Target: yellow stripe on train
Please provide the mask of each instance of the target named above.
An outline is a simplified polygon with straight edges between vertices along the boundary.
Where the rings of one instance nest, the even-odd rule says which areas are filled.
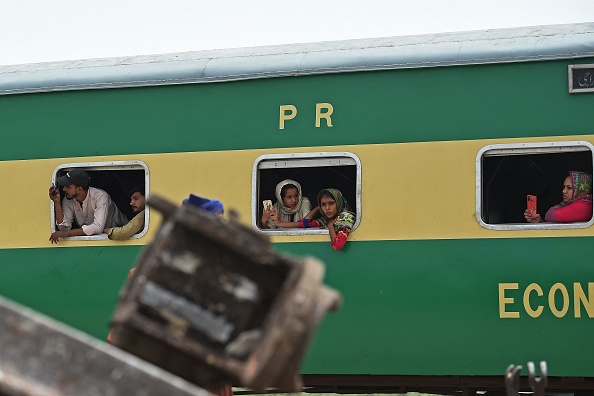
[[[180,202],[191,193],[218,199],[238,212],[242,221],[251,225],[252,170],[255,161],[260,155],[317,152],[350,152],[358,157],[362,166],[361,197],[362,203],[360,225],[349,237],[350,241],[492,238],[560,236],[593,236],[593,227],[558,230],[491,230],[481,227],[476,218],[476,155],[484,146],[499,144],[584,140],[594,144],[594,135],[536,138],[457,141],[317,147],[134,155],[6,161],[0,163],[3,185],[3,223],[0,240],[0,248],[35,248],[52,246],[49,241],[51,221],[48,191],[55,168],[67,163],[138,160],[148,165],[150,176],[150,194],[158,194],[175,202]],[[150,225],[146,236],[128,241],[93,240],[60,241],[58,247],[122,244],[146,244],[157,230],[160,220],[159,214],[152,211],[150,215]],[[273,242],[297,242],[328,241],[328,235],[288,235],[272,237]],[[304,186],[307,181],[299,180]]]

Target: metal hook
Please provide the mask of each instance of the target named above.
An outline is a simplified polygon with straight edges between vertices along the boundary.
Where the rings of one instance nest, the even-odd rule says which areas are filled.
[[[533,362],[528,362],[527,364],[529,379],[529,383],[534,393],[534,396],[545,396],[544,390],[547,384],[547,365],[545,361],[540,361],[540,370],[541,374],[540,377],[535,377],[535,367]]]
[[[514,366],[512,363],[507,369],[505,375],[505,380],[507,392],[507,396],[519,396],[519,383],[520,373],[522,369],[522,366]]]

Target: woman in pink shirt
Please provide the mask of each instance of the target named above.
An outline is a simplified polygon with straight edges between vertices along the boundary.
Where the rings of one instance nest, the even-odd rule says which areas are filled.
[[[588,222],[592,217],[593,212],[592,191],[592,175],[584,172],[574,171],[570,171],[563,184],[563,201],[557,205],[550,208],[545,215],[545,222],[569,223],[578,222]],[[543,221],[540,215],[527,209],[524,213],[526,220],[531,223],[538,223]]]

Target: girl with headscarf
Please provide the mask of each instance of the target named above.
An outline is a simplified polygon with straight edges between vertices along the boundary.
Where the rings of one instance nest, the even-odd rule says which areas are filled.
[[[557,205],[550,208],[545,215],[545,222],[569,223],[578,222],[588,222],[592,217],[593,212],[592,189],[592,175],[584,172],[574,171],[570,171],[564,182],[563,189],[563,201]],[[542,222],[541,216],[527,209],[524,214],[527,221],[531,223],[535,223]]]
[[[328,228],[332,247],[336,250],[342,250],[347,242],[347,238],[353,227],[356,220],[356,215],[351,211],[347,201],[339,190],[332,188],[326,188],[319,192],[317,198],[318,207],[300,221],[296,223],[285,223],[281,222],[279,226],[290,228]],[[317,208],[323,216],[316,220],[311,219]]]
[[[307,197],[303,197],[301,187],[299,183],[289,178],[278,183],[275,190],[277,201],[270,210],[264,209],[262,217],[262,228],[285,228],[278,225],[278,221],[290,223],[302,220],[311,210],[311,203]]]

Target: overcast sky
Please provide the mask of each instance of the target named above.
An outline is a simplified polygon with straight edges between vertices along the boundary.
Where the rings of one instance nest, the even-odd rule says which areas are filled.
[[[13,64],[200,50],[362,38],[379,37],[565,23],[594,22],[594,0],[377,0],[301,0],[290,2],[279,0],[216,0],[207,2],[202,0],[105,0],[99,1],[77,0],[0,0],[0,64]]]

